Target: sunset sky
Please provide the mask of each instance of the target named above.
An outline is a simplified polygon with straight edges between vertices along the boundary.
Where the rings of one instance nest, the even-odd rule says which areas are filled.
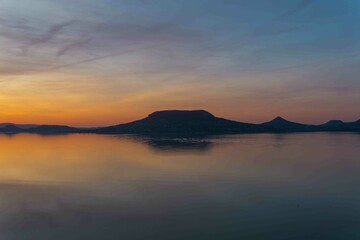
[[[205,109],[218,116],[246,122],[265,122],[279,115],[292,120],[307,123],[321,123],[331,119],[352,121],[360,119],[360,0],[152,0],[0,0],[0,122],[62,124],[81,126],[109,125],[141,118],[154,111],[168,109]]]

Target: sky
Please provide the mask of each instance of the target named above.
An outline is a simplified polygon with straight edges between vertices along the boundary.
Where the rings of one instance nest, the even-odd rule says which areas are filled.
[[[305,123],[323,123],[330,119],[359,120],[360,114],[360,0],[128,0],[0,0],[0,122],[62,124],[77,126],[96,126],[117,124],[145,117],[153,111],[171,109],[205,109],[218,116],[245,122],[261,123],[278,116]]]

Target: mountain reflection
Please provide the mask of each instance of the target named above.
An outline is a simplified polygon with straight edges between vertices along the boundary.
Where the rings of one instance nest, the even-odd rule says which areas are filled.
[[[122,141],[125,139],[131,140],[141,144],[147,145],[151,150],[162,152],[181,152],[204,153],[210,151],[214,146],[213,139],[204,137],[195,138],[191,138],[183,137],[185,138],[157,137],[152,137],[137,135],[128,135],[126,136],[117,136],[116,138]]]

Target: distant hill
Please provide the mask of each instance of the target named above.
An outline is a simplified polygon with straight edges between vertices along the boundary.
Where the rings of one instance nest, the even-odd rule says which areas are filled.
[[[24,129],[18,127],[12,124],[5,124],[7,125],[0,126],[0,133],[11,134],[20,133],[24,131]]]
[[[331,120],[323,124],[317,126],[320,130],[327,131],[360,131],[360,120],[355,122],[349,122],[351,123],[344,122],[340,120]]]
[[[318,126],[325,127],[335,127],[342,126],[346,125],[346,123],[340,120],[331,120],[321,125]]]
[[[85,129],[59,125],[41,125],[0,123],[0,133],[10,134],[23,133],[50,134],[85,133],[106,134],[124,134],[185,136],[230,134],[249,133],[307,132],[330,131],[345,131],[360,132],[360,120],[353,122],[344,122],[340,120],[332,120],[326,123],[318,125],[309,125],[290,121],[281,117],[277,117],[271,121],[260,124],[255,124],[239,122],[217,117],[210,113],[204,110],[193,110],[189,111],[177,110],[168,110],[164,111],[158,111],[150,114],[146,118],[128,123],[105,127],[91,128]]]
[[[351,124],[354,126],[360,127],[360,118],[359,120],[354,122],[350,123]]]
[[[34,128],[28,130],[28,132],[32,133],[49,134],[57,134],[70,133],[74,133],[79,131],[79,129],[73,127],[58,125],[41,125]]]
[[[22,124],[6,123],[0,123],[0,128],[1,128],[11,125],[15,126],[22,129],[30,129],[38,126],[39,125],[29,124]]]
[[[309,129],[309,125],[307,125],[290,121],[287,120],[281,117],[277,117],[271,121],[263,123],[262,125],[269,127],[276,131],[292,131],[307,130]]]
[[[49,134],[71,133],[79,132],[81,130],[76,128],[67,126],[55,125],[37,125],[19,124],[3,123],[5,124],[0,124],[0,133],[14,134],[17,133],[28,133]]]

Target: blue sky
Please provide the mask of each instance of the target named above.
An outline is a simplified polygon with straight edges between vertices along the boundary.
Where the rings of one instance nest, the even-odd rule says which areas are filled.
[[[141,117],[154,110],[167,109],[206,109],[218,115],[242,121],[262,122],[278,115],[310,123],[319,123],[331,118],[340,118],[350,121],[360,118],[360,82],[359,78],[360,50],[360,0],[194,0],[190,1],[170,0],[16,0],[0,0],[0,109],[1,121],[20,121],[25,122],[44,121],[84,125],[106,124]]]

